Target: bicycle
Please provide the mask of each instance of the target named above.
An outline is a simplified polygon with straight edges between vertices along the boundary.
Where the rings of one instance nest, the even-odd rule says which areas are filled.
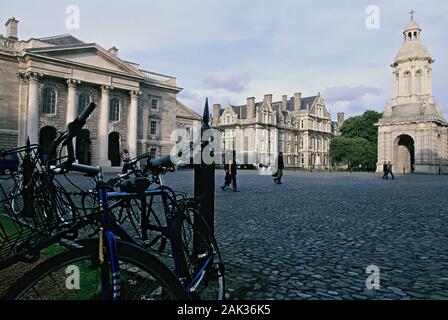
[[[43,176],[51,195],[46,204],[50,204],[45,213],[42,225],[49,229],[31,251],[35,252],[64,238],[68,234],[74,234],[78,248],[70,249],[39,264],[10,287],[6,295],[6,299],[95,299],[99,298],[117,300],[121,298],[136,299],[175,299],[188,300],[190,297],[172,272],[154,256],[135,244],[132,238],[123,229],[121,235],[124,237],[119,240],[113,231],[117,226],[109,210],[108,187],[104,182],[102,168],[75,164],[73,141],[79,134],[88,117],[96,107],[93,102],[81,115],[67,126],[67,131],[59,135],[53,146],[53,152],[62,145],[67,148],[68,160],[53,168],[47,163],[47,171]],[[53,176],[72,171],[79,172],[96,178],[96,189],[99,203],[98,210],[88,215],[72,214],[71,218],[61,222],[52,206],[61,202]],[[76,239],[78,231],[88,226],[94,226],[96,230],[85,239]],[[32,238],[41,232],[34,227],[28,228]],[[49,228],[47,222],[55,217],[56,225]],[[77,280],[66,275],[71,270],[78,276]],[[54,230],[64,230],[56,235]],[[70,203],[70,208],[75,208],[74,204]]]
[[[158,160],[149,160],[149,153],[132,160],[129,164],[129,172],[107,182],[111,191],[108,195],[117,201],[109,206],[120,226],[127,223],[135,232],[138,243],[146,249],[151,249],[160,254],[165,250],[167,243],[169,243],[174,264],[174,272],[184,287],[193,297],[211,300],[223,300],[225,296],[224,265],[215,239],[200,213],[200,207],[197,199],[189,199],[183,194],[176,193],[164,184],[163,175],[174,170],[174,165],[171,161],[169,155]],[[154,205],[156,198],[161,198],[164,224],[155,212]],[[143,170],[137,169],[136,162],[147,159],[147,165]],[[86,197],[91,197],[93,191],[83,193],[83,208],[87,209],[84,203]],[[157,243],[161,243],[158,249],[152,249]],[[158,184],[158,187],[150,189],[149,186]],[[128,192],[134,192],[132,197],[128,197]],[[115,229],[116,234],[121,234],[120,229]],[[152,238],[150,233],[155,233],[156,236]],[[154,219],[154,223],[149,222]]]

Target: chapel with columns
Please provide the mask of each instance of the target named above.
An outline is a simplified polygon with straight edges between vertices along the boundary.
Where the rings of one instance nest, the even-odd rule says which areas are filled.
[[[391,66],[393,71],[393,97],[386,107],[383,117],[378,124],[379,131],[378,148],[378,172],[382,172],[384,162],[391,162],[396,173],[413,173],[440,174],[448,173],[448,124],[437,102],[433,96],[432,87],[432,69],[435,61],[422,42],[422,29],[414,19],[414,11],[412,11],[411,21],[406,25],[403,33],[404,37],[403,44]]]
[[[177,127],[179,121],[185,125],[193,127],[199,125],[200,117],[177,100],[177,94],[183,89],[177,86],[176,78],[144,70],[136,63],[123,60],[119,57],[117,48],[113,47],[108,50],[95,43],[85,43],[69,34],[44,38],[32,38],[28,40],[18,40],[18,22],[14,17],[7,21],[5,35],[0,35],[0,149],[7,149],[25,145],[28,137],[33,144],[40,144],[42,154],[49,153],[52,142],[56,136],[57,130],[61,130],[92,102],[97,103],[97,108],[89,119],[81,135],[76,142],[76,154],[80,163],[108,166],[121,166],[120,155],[123,149],[128,149],[132,157],[145,152],[151,152],[154,157],[169,153],[173,145],[170,139],[171,132]]]

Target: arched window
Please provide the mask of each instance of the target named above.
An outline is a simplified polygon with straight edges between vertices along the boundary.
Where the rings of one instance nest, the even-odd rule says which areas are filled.
[[[411,40],[412,40],[412,32],[409,32],[408,35],[408,39]]]
[[[422,94],[422,74],[423,74],[421,70],[418,70],[416,73],[416,93],[418,94]]]
[[[116,122],[120,120],[120,100],[117,98],[112,98],[110,101],[109,120],[111,122]]]
[[[80,114],[87,108],[91,101],[91,98],[89,94],[87,93],[82,93],[79,95],[78,102],[78,114]]]
[[[410,96],[411,94],[411,73],[408,71],[407,70],[404,74],[404,86],[405,84],[404,91],[404,95]]]
[[[418,35],[418,33],[416,32],[414,32],[414,39],[417,39]]]
[[[43,92],[43,99],[42,112],[46,114],[55,114],[56,112],[56,91],[54,88],[50,87],[46,87]]]

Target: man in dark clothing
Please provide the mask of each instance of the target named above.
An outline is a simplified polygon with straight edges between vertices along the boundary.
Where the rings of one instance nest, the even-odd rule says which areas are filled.
[[[236,179],[237,173],[236,152],[234,150],[232,159],[233,158],[229,163],[225,165],[225,170],[226,174],[225,179],[225,183],[221,188],[224,192],[228,187],[229,189],[231,182],[233,185],[233,190],[234,192],[238,192],[237,187],[237,181]]]
[[[283,154],[284,153],[280,152],[277,161],[277,171],[275,175],[274,176],[274,182],[278,184],[282,184],[281,179],[282,179],[284,166]]]
[[[391,162],[389,161],[387,168],[387,178],[389,174],[392,176],[392,180],[395,180],[393,172],[393,166]]]
[[[383,179],[388,179],[388,165],[386,161],[385,160],[383,167]]]
[[[126,149],[124,149],[122,155],[122,159],[124,166],[123,164],[122,174],[127,174],[129,169],[129,165],[131,158],[129,151]]]

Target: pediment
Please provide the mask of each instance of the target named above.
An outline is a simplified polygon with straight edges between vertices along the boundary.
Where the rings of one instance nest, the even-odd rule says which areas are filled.
[[[232,116],[237,116],[235,117],[239,116],[237,114],[231,106],[230,105],[226,107],[223,113],[223,116],[229,114]]]
[[[262,111],[267,111],[271,113],[274,111],[271,104],[268,102],[264,101],[261,106],[259,110]]]
[[[37,48],[28,50],[26,51],[32,54],[63,61],[67,61],[75,63],[99,68],[122,73],[126,73],[133,76],[142,76],[138,71],[125,62],[111,54],[106,50],[97,45],[79,45],[81,46],[57,47]]]
[[[200,121],[201,119],[201,117],[196,113],[181,102],[178,99],[177,102],[177,107],[176,116],[180,117],[189,118],[196,119],[194,120]]]

